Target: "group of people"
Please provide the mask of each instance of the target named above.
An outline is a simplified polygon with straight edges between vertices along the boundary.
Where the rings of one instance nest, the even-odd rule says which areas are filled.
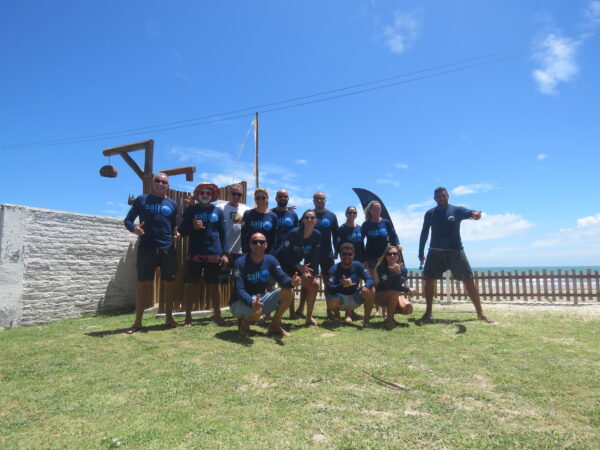
[[[283,314],[289,309],[290,319],[304,319],[307,326],[318,325],[313,313],[319,287],[318,275],[324,279],[328,319],[340,320],[343,311],[347,322],[358,319],[354,311],[363,305],[363,327],[369,327],[373,307],[384,314],[387,328],[396,326],[394,314],[412,314],[413,308],[408,298],[416,292],[406,285],[407,270],[401,257],[402,249],[392,223],[381,216],[382,205],[374,200],[365,207],[365,223],[356,225],[357,209],[351,206],[345,210],[346,222],[339,227],[337,216],[326,208],[326,195],[319,191],[313,195],[314,209],[305,210],[300,218],[289,204],[289,195],[285,189],[276,192],[276,208],[268,208],[269,192],[262,187],[254,191],[255,208],[251,208],[241,203],[244,188],[237,184],[229,186],[229,201],[223,205],[215,205],[219,189],[213,183],[200,183],[186,202],[181,221],[177,222],[177,204],[167,196],[169,181],[167,174],[159,173],[153,177],[151,193],[137,197],[124,221],[126,228],[138,235],[136,314],[134,323],[127,333],[131,334],[141,329],[144,308],[156,267],[160,267],[164,288],[166,325],[174,327],[178,325],[173,316],[174,280],[178,270],[173,243],[182,236],[188,236],[188,250],[184,272],[185,327],[191,326],[194,284],[203,279],[214,310],[213,321],[222,326],[220,284],[229,280],[222,274],[230,268],[234,283],[229,302],[231,314],[238,319],[238,331],[246,336],[252,323],[270,318],[267,333],[284,336],[290,335],[282,325]],[[445,188],[437,188],[433,195],[438,206],[426,212],[420,241],[419,257],[424,266],[426,311],[421,320],[432,321],[432,307],[436,281],[447,270],[451,270],[455,278],[463,281],[480,319],[492,322],[483,312],[476,285],[460,239],[460,222],[465,219],[481,219],[481,211],[474,211],[448,204],[449,195]],[[298,308],[294,306],[294,287],[301,287]],[[432,234],[428,256],[423,256],[430,229]]]

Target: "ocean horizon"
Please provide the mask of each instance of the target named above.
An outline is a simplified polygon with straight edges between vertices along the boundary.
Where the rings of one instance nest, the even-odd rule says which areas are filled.
[[[600,271],[600,266],[508,266],[486,267],[478,267],[472,266],[472,271],[498,273],[502,271],[506,272],[525,271],[542,272],[544,269],[548,272],[553,271],[556,273],[559,268],[562,272],[575,270],[577,272],[586,272],[588,269],[594,271]],[[419,267],[409,267],[408,270],[415,272],[419,271]]]

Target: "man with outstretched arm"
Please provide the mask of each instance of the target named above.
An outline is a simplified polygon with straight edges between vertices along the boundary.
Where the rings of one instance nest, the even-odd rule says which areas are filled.
[[[161,267],[161,278],[164,288],[166,325],[173,327],[177,326],[172,314],[174,297],[174,282],[177,270],[177,263],[174,245],[174,240],[180,238],[176,223],[177,217],[177,204],[171,199],[166,197],[169,185],[168,175],[162,173],[154,175],[150,194],[138,196],[134,202],[124,221],[125,228],[139,236],[137,263],[138,282],[136,289],[136,312],[134,324],[126,333],[131,335],[142,328],[142,320],[145,304],[150,295],[156,267]],[[133,223],[139,215],[139,224]]]
[[[295,273],[292,278],[285,274],[276,258],[271,255],[265,254],[267,247],[267,238],[261,233],[255,233],[250,236],[249,244],[250,252],[236,260],[234,271],[235,284],[231,294],[230,303],[230,313],[238,319],[238,329],[241,334],[247,336],[250,330],[250,325],[258,320],[262,315],[266,315],[276,311],[266,333],[281,336],[289,336],[288,332],[282,328],[281,319],[285,311],[289,306],[293,296],[293,287],[300,286],[301,278]],[[277,281],[280,287],[267,293],[267,286],[271,277]]]
[[[480,220],[482,211],[476,211],[449,204],[449,195],[445,187],[437,187],[434,192],[434,196],[437,206],[429,210],[425,213],[423,226],[420,238],[419,251],[419,258],[422,264],[425,260],[423,275],[425,286],[426,311],[421,320],[428,323],[433,320],[432,312],[433,298],[435,294],[436,279],[441,279],[445,270],[451,270],[454,278],[463,282],[470,299],[475,307],[478,318],[489,323],[494,323],[491,319],[484,315],[480,300],[478,289],[473,278],[473,273],[463,248],[460,235],[460,222],[466,219]],[[424,255],[424,249],[431,227],[432,233],[429,250],[426,259]]]
[[[370,326],[370,317],[374,301],[375,292],[373,279],[363,264],[354,260],[355,253],[352,243],[344,243],[339,247],[341,261],[330,268],[328,285],[327,306],[332,312],[335,319],[340,320],[340,309],[350,313],[363,304],[364,308],[364,313],[363,326],[366,328]],[[359,283],[361,279],[364,281],[363,287],[359,289]],[[346,321],[352,322],[351,316],[347,314]]]

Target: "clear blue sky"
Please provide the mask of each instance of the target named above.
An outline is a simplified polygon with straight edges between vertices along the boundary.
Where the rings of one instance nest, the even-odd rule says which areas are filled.
[[[414,265],[423,212],[432,205],[433,188],[443,184],[451,192],[450,202],[485,211],[483,220],[463,224],[464,243],[473,266],[548,265],[600,265],[600,213],[596,183],[600,157],[600,36],[600,0],[547,1],[357,1],[158,1],[52,2],[24,0],[0,5],[0,145],[4,186],[0,202],[99,215],[125,216],[127,195],[140,193],[141,183],[120,158],[112,158],[120,173],[117,179],[100,178],[97,170],[108,161],[100,153],[105,148],[151,138],[156,140],[156,169],[196,164],[196,180],[229,184],[233,176],[251,181],[253,142],[250,138],[238,164],[235,157],[249,129],[253,114],[230,120],[160,132],[156,130],[88,142],[24,148],[19,144],[109,133],[226,112],[423,70],[516,48],[522,51],[471,61],[479,66],[443,74],[444,69],[465,69],[466,63],[422,73],[404,79],[435,75],[407,83],[291,109],[261,113],[261,184],[272,190],[287,186],[300,211],[307,207],[315,189],[327,192],[329,209],[339,213],[358,202],[351,187],[369,188],[381,197],[392,214],[410,265]],[[171,178],[174,188],[193,189],[182,176]]]

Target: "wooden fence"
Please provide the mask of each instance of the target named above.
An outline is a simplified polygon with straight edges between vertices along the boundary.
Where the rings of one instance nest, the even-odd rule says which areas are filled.
[[[564,303],[582,304],[593,302],[600,303],[600,272],[589,269],[578,271],[573,269],[569,271],[564,270],[550,271],[521,271],[507,272],[503,271],[495,272],[490,271],[484,272],[474,271],[475,281],[478,287],[482,301]],[[468,296],[462,283],[449,277],[437,281],[435,301],[469,301]],[[424,301],[424,283],[420,272],[409,271],[407,284],[419,292],[411,299],[417,301]],[[206,298],[204,286],[200,282],[197,299],[194,305],[194,310],[211,309],[210,300]],[[224,285],[222,295],[222,307],[227,306],[230,293],[231,285]],[[324,298],[324,291],[323,280],[319,276],[319,285],[318,298]],[[176,300],[175,310],[179,311],[183,307],[179,295]],[[299,287],[296,293],[298,298]]]

